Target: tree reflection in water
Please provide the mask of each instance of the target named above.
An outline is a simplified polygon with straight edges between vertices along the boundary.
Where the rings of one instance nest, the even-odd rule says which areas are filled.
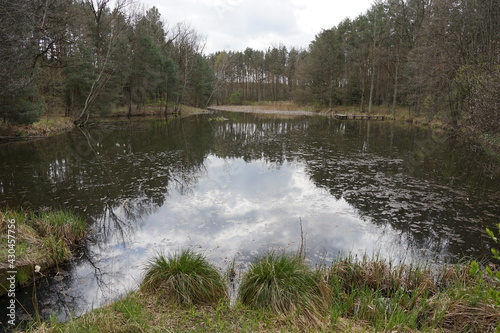
[[[306,239],[306,258],[313,264],[328,264],[339,252],[363,255],[375,252],[405,260],[422,258],[443,260],[468,255],[476,257],[489,254],[489,240],[483,229],[497,222],[500,215],[498,165],[483,152],[429,130],[383,122],[340,121],[327,117],[287,117],[231,113],[223,115],[228,121],[209,121],[206,115],[168,121],[148,121],[96,126],[34,143],[8,145],[0,151],[0,202],[1,206],[71,208],[89,219],[92,231],[85,249],[63,270],[68,272],[55,280],[52,272],[36,286],[41,309],[60,314],[59,319],[67,318],[68,313],[78,315],[115,298],[138,285],[145,260],[158,250],[173,251],[188,247],[202,251],[222,269],[234,260],[237,269],[243,269],[253,256],[271,249],[297,251],[301,241],[300,220]],[[28,291],[20,300],[29,305],[32,296]]]

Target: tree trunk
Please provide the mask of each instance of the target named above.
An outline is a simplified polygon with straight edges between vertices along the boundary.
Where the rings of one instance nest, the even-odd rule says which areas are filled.
[[[364,113],[365,110],[364,109],[365,96],[366,82],[364,74],[363,76],[363,71],[361,67],[360,67],[361,85],[361,93],[360,108],[360,112]]]
[[[397,98],[398,88],[398,79],[399,59],[399,50],[397,50],[396,57],[395,71],[394,86],[393,99],[392,103],[391,112],[393,119],[395,118],[395,110]]]
[[[377,16],[375,11],[375,18],[373,34],[372,56],[371,80],[370,89],[369,102],[368,113],[371,114],[372,110],[373,98],[374,84],[376,64],[376,38],[377,20]]]

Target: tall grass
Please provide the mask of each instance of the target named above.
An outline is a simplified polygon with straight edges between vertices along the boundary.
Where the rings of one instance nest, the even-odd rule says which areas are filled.
[[[429,265],[393,264],[378,258],[354,257],[339,258],[327,267],[314,270],[308,268],[303,259],[296,254],[280,254],[270,253],[255,259],[243,275],[236,307],[230,307],[226,301],[226,295],[221,275],[200,255],[186,250],[169,257],[158,255],[150,260],[141,290],[129,294],[126,298],[104,308],[89,313],[74,321],[64,324],[54,324],[48,329],[43,323],[41,332],[126,332],[167,331],[186,332],[190,331],[211,332],[289,332],[293,331],[340,332],[500,332],[500,308],[491,297],[491,288],[498,288],[488,276],[468,263],[435,267]],[[165,299],[178,304],[204,304],[217,302],[216,306],[168,307],[157,299]],[[212,287],[212,278],[220,282],[216,296],[205,296]],[[233,275],[234,266],[230,266],[229,277]],[[212,276],[207,282],[206,274]]]
[[[287,254],[269,253],[253,261],[249,270],[243,277],[240,285],[238,298],[241,303],[255,309],[269,309],[279,314],[288,315],[299,315],[315,324],[320,324],[327,308],[327,301],[328,289],[322,276],[317,272],[311,271],[300,256]]]
[[[80,242],[85,233],[87,226],[86,222],[71,211],[65,210],[57,210],[59,211],[46,212],[42,212],[36,215],[31,213],[31,218],[34,222],[35,226],[41,234],[54,236],[53,237],[58,240],[62,240],[68,244],[75,244]]]
[[[86,221],[70,211],[56,211],[37,213],[22,211],[6,210],[0,212],[0,258],[7,258],[8,228],[9,221],[15,221],[16,253],[16,264],[18,273],[16,281],[21,285],[31,281],[34,273],[34,265],[39,265],[43,272],[51,266],[57,265],[72,258],[72,251],[84,238],[87,226]],[[5,271],[7,266],[5,261],[0,264],[0,275]],[[4,291],[1,287],[0,294]]]
[[[327,271],[327,279],[333,295],[332,312],[337,317],[350,318],[368,323],[374,328],[382,330],[401,330],[405,331],[437,329],[456,332],[493,332],[500,323],[500,308],[492,303],[486,290],[479,288],[478,280],[469,270],[470,265],[465,263],[431,269],[431,267],[424,265],[402,265],[394,266],[389,262],[364,258],[360,261],[350,257],[335,262]]]
[[[178,305],[209,304],[215,304],[221,301],[227,300],[227,292],[224,280],[216,268],[209,263],[205,257],[190,250],[183,250],[168,257],[160,254],[150,259],[147,265],[144,279],[141,288],[144,292],[157,294],[158,296]]]

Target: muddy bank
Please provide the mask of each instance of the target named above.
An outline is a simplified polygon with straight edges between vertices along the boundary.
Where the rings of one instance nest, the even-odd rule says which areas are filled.
[[[207,107],[208,110],[215,111],[243,112],[250,113],[270,114],[291,115],[301,116],[303,115],[307,116],[322,115],[327,115],[327,113],[320,113],[298,109],[296,110],[288,110],[270,109],[266,109],[260,106],[236,105],[224,105],[222,106],[213,106]]]

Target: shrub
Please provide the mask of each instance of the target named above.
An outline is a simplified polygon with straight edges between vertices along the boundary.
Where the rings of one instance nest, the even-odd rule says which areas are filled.
[[[229,103],[233,105],[241,105],[243,102],[242,90],[238,90],[234,92],[229,96]]]

